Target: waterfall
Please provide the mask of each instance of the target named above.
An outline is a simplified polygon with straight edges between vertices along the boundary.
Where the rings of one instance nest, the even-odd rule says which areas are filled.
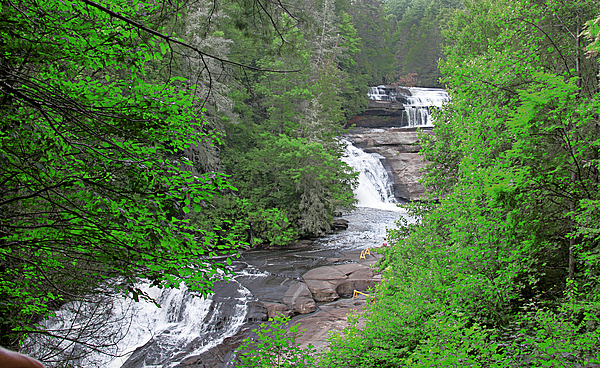
[[[382,155],[374,154],[370,154],[363,151],[348,142],[346,148],[344,160],[347,164],[359,172],[359,184],[354,193],[355,198],[358,200],[358,206],[376,208],[396,211],[397,210],[393,187],[393,181],[381,162]]]
[[[374,100],[379,100],[377,101],[384,100],[389,100],[390,98],[388,94],[383,86],[378,86],[380,87],[370,87],[369,90],[368,95],[369,99]]]
[[[135,302],[129,298],[120,297],[104,298],[93,303],[87,302],[68,303],[56,312],[55,316],[44,322],[46,329],[67,338],[61,339],[42,337],[35,337],[26,342],[25,351],[32,355],[49,361],[48,357],[54,357],[59,361],[66,358],[74,359],[75,366],[87,367],[130,368],[153,367],[170,367],[178,364],[187,357],[198,355],[221,343],[224,339],[235,334],[245,321],[248,310],[247,304],[251,297],[251,292],[234,279],[229,283],[221,283],[220,287],[226,290],[226,296],[220,296],[219,290],[205,298],[193,296],[183,283],[179,289],[160,289],[141,284],[140,289],[153,298],[162,307],[158,307],[153,303],[142,300]],[[68,338],[74,338],[92,346],[100,346],[103,353],[90,351],[85,346],[72,344]],[[84,328],[90,329],[90,317],[98,319],[97,328],[86,332]]]
[[[431,119],[431,107],[440,108],[444,102],[450,101],[450,97],[444,89],[432,88],[406,87],[400,87],[380,85],[375,87],[369,87],[368,98],[375,101],[388,101],[382,104],[389,104],[390,108],[394,109],[393,104],[396,101],[401,103],[405,120],[401,126],[418,127],[433,127]]]
[[[304,248],[308,255],[297,257],[298,249],[292,249],[293,255],[279,266],[281,271],[273,271],[274,265],[273,258],[282,257],[282,252],[266,251],[260,260],[261,269],[248,264],[236,271],[236,277],[228,283],[220,282],[215,285],[215,292],[206,298],[194,297],[183,284],[177,289],[159,289],[148,284],[138,285],[140,289],[156,301],[161,307],[144,300],[138,302],[119,296],[94,295],[87,298],[93,300],[65,303],[54,316],[42,322],[48,331],[65,339],[54,338],[44,335],[33,335],[25,341],[22,351],[47,362],[50,368],[53,360],[58,363],[69,358],[76,367],[139,368],[162,368],[182,366],[185,359],[197,356],[220,344],[227,338],[237,333],[245,322],[251,309],[249,304],[258,297],[271,302],[275,295],[283,296],[280,289],[293,273],[289,269],[310,269],[307,265],[297,265],[298,260],[309,260],[312,266],[315,251],[311,248]],[[396,207],[392,181],[382,164],[379,155],[366,153],[348,142],[344,161],[359,172],[359,186],[355,192],[359,209],[348,216],[354,216],[350,231],[338,234],[326,243],[333,249],[344,247],[358,249],[381,245],[386,235],[385,229],[392,226],[399,216],[405,215],[405,211]],[[265,279],[259,288],[257,281],[251,288],[249,280]],[[268,287],[276,291],[265,297],[264,289]],[[82,341],[84,345],[72,344],[73,340]],[[89,347],[98,347],[103,353],[94,351]],[[333,257],[335,253],[325,253],[325,257]],[[321,253],[323,248],[315,248]]]
[[[431,121],[431,107],[441,107],[443,103],[450,100],[448,93],[444,89],[408,87],[407,90],[410,91],[410,96],[403,96],[404,98],[403,102],[405,109],[405,113],[410,127],[432,127],[433,125]]]

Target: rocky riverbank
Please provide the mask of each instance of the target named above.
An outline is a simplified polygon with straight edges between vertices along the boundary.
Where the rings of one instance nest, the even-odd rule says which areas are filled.
[[[362,295],[355,299],[351,299],[355,290],[366,293],[377,283],[381,282],[381,275],[375,273],[371,266],[383,255],[372,252],[366,254],[361,258],[362,250],[353,250],[325,259],[326,263],[305,272],[299,277],[280,283],[288,285],[278,288],[279,292],[264,294],[263,299],[252,303],[246,325],[235,335],[227,339],[220,345],[198,356],[187,358],[176,367],[205,368],[232,367],[233,352],[245,338],[254,336],[252,330],[257,328],[261,322],[277,314],[292,317],[292,324],[298,324],[305,333],[296,340],[302,346],[312,345],[319,349],[326,348],[329,332],[341,332],[348,324],[346,316],[355,311],[359,312],[365,307],[366,297]],[[282,288],[287,290],[281,294]]]

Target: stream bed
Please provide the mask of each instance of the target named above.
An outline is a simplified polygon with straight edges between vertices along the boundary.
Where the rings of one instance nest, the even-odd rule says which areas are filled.
[[[406,212],[396,206],[391,189],[392,183],[378,156],[366,153],[348,144],[346,161],[361,172],[359,188],[354,192],[359,204],[355,210],[342,216],[348,223],[348,228],[323,237],[301,241],[290,247],[244,251],[232,265],[235,276],[228,282],[220,282],[215,285],[214,293],[205,299],[193,297],[183,284],[179,289],[158,289],[143,285],[139,286],[160,304],[160,308],[150,302],[118,298],[109,299],[95,305],[82,303],[63,306],[56,316],[45,322],[49,330],[60,331],[68,337],[64,340],[41,339],[29,342],[28,353],[46,362],[59,361],[69,354],[78,367],[138,368],[195,367],[229,367],[232,347],[227,342],[266,317],[263,302],[281,302],[290,285],[311,269],[332,264],[342,253],[382,246],[385,240],[386,229],[396,227],[395,222],[402,216],[407,217]],[[98,311],[91,311],[95,316],[98,329],[83,336],[78,334],[81,327],[89,323],[88,318],[78,318],[78,311],[92,309],[102,305]],[[84,341],[85,345],[74,345],[69,339]],[[212,363],[206,363],[206,355],[211,355]],[[92,347],[101,347],[95,351]]]

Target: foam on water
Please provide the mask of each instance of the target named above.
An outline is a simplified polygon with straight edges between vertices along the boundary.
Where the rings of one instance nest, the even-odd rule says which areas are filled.
[[[381,161],[382,156],[375,154],[369,154],[348,143],[346,147],[345,157],[342,160],[359,172],[359,186],[354,190],[354,195],[358,202],[357,206],[364,207],[377,208],[392,211],[398,211],[396,204],[396,200],[393,193],[393,183],[389,174],[385,169]]]
[[[405,114],[409,127],[433,127],[433,123],[431,119],[431,107],[439,108],[446,102],[450,101],[450,97],[446,90],[437,88],[405,87],[398,87],[381,85],[374,87],[369,87],[368,99],[379,101],[388,101],[393,102],[398,101],[402,102],[403,113]]]

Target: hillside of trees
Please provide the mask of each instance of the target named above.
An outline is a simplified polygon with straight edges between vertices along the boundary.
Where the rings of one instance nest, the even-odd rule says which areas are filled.
[[[269,354],[260,349],[243,357],[247,367],[267,367],[270,358],[292,356],[304,367],[507,367],[597,367],[600,363],[600,159],[600,102],[598,54],[600,50],[600,12],[595,1],[547,1],[465,0],[463,8],[450,12],[443,29],[444,57],[439,66],[452,101],[435,114],[434,135],[423,135],[423,155],[428,163],[423,183],[428,191],[428,199],[405,206],[418,222],[400,222],[397,229],[388,230],[391,248],[381,250],[386,256],[379,265],[384,280],[369,297],[370,302],[361,316],[350,316],[351,325],[340,335],[331,336],[329,349],[320,355],[310,350],[286,350],[288,355]]]
[[[29,334],[54,335],[38,324],[67,301],[83,301],[100,303],[113,296],[149,299],[136,285],[142,278],[161,288],[177,287],[183,282],[198,296],[209,294],[214,283],[230,275],[229,266],[241,248],[265,245],[282,246],[328,232],[334,211],[352,208],[356,174],[340,160],[344,146],[338,139],[347,120],[365,110],[368,85],[395,83],[447,87],[453,101],[436,114],[435,136],[423,136],[423,155],[429,163],[424,181],[430,199],[407,206],[418,222],[389,230],[390,247],[380,267],[385,277],[366,313],[367,327],[351,326],[342,336],[332,338],[332,346],[318,365],[336,367],[423,367],[438,366],[503,367],[574,366],[600,364],[600,282],[599,105],[597,56],[600,49],[600,13],[594,1],[509,0],[335,0],[286,2],[265,0],[186,1],[169,3],[75,0],[19,0],[0,4],[0,107],[3,117],[0,123],[0,345],[17,350]],[[101,333],[102,322],[95,319],[82,333]],[[81,355],[104,346],[82,346],[77,352]]]
[[[76,0],[24,0],[2,4],[0,82],[2,118],[0,133],[0,345],[17,350],[27,334],[53,334],[37,324],[67,301],[84,300],[99,302],[116,294],[136,299],[149,297],[135,286],[141,277],[160,287],[176,287],[183,281],[200,296],[209,293],[214,282],[227,276],[229,265],[239,249],[262,245],[288,245],[300,238],[327,233],[335,210],[352,208],[356,173],[339,160],[344,146],[338,139],[347,119],[365,110],[367,85],[383,83],[400,74],[390,44],[393,31],[386,8],[380,2],[314,1],[289,2],[253,0],[166,3]]]

